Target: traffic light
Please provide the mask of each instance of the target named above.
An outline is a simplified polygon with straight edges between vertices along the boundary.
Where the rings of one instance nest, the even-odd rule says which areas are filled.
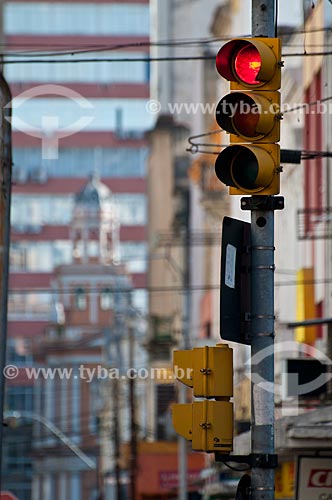
[[[194,396],[207,399],[184,404],[174,404],[172,408],[173,420],[173,425],[176,432],[192,442],[192,449],[198,451],[228,453],[232,451],[233,445],[233,404],[229,400],[233,395],[233,350],[226,344],[219,344],[214,347],[201,347],[190,350],[181,350],[173,352],[173,365],[175,376],[179,381],[192,388]]]
[[[281,46],[280,39],[266,38],[259,38],[249,39],[245,38],[232,40],[224,45],[219,51],[216,58],[216,66],[219,74],[231,82],[230,87],[231,92],[219,101],[216,111],[216,120],[219,126],[230,134],[230,146],[226,148],[218,155],[215,166],[216,176],[224,183],[230,187],[230,194],[243,195],[241,194],[271,195],[278,194],[280,189],[280,147],[277,143],[280,139],[280,121],[282,117],[280,110],[280,95],[279,91],[281,83]]]

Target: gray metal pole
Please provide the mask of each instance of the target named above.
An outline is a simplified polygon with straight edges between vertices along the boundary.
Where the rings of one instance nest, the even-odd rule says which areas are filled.
[[[257,37],[261,36],[266,37],[275,37],[275,0],[252,0],[252,36]]]
[[[251,439],[252,453],[269,455],[274,453],[274,392],[263,389],[258,383],[257,376],[273,385],[274,379],[274,214],[273,210],[253,210],[251,216],[252,258],[252,336],[251,352],[253,357],[263,349],[267,349],[270,355],[265,357],[258,366],[252,366],[252,414],[251,429],[252,435]],[[275,13],[275,0],[252,0],[252,36],[274,37],[275,25],[274,19]],[[274,469],[254,467],[252,471],[252,500],[274,500]]]
[[[133,369],[134,365],[135,336],[132,324],[130,322],[128,330],[129,334],[128,336],[129,340],[129,369],[132,371],[128,381],[129,387],[129,396],[130,418],[130,462],[129,469],[130,483],[129,488],[130,494],[129,496],[130,500],[136,500],[137,463],[137,435],[136,412],[135,389],[135,373]]]
[[[11,100],[11,94],[7,83],[1,72],[0,74],[0,95],[1,107],[3,111],[0,136],[0,149],[2,157],[1,178],[0,213],[1,221],[0,248],[1,252],[0,259],[0,414],[1,418],[0,423],[0,491],[1,489],[2,472],[3,432],[4,399],[5,387],[5,378],[3,372],[6,362],[7,328],[8,285],[9,281],[9,261],[10,239],[10,224],[11,190],[12,158],[11,125],[11,107],[5,107]]]
[[[190,307],[191,307],[189,286],[190,278],[190,229],[189,224],[185,229],[184,237],[185,237],[183,266],[184,264],[183,279],[184,290],[183,305],[183,349],[190,349],[190,338],[189,334],[190,314]],[[178,500],[187,500],[188,496],[188,487],[187,483],[188,471],[187,448],[187,441],[184,437],[180,436],[178,438],[179,483]],[[187,403],[187,389],[184,384],[180,384],[179,391],[179,403]],[[187,204],[189,204],[189,199],[187,199]]]
[[[188,471],[187,462],[187,442],[185,438],[181,436],[178,436],[178,460],[179,464],[178,469],[179,481],[178,500],[187,500],[187,469]],[[179,403],[187,403],[186,394],[186,388],[182,383],[179,388],[178,395],[178,399]]]
[[[252,395],[251,426],[252,454],[274,454],[274,394],[272,390],[267,390],[259,385],[260,379],[269,382],[271,387],[274,381],[274,292],[273,294],[274,280],[274,214],[272,210],[268,211],[252,211],[251,222],[252,250],[252,336],[251,353],[253,358],[263,349],[267,350],[267,356],[257,365],[252,366]],[[274,500],[274,468],[252,468],[252,500]]]

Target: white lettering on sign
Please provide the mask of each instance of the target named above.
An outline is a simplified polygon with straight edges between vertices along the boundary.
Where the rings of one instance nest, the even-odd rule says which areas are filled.
[[[230,244],[227,244],[226,249],[225,270],[225,285],[229,287],[234,289],[235,287],[235,277],[236,255],[236,247]]]
[[[328,488],[332,487],[332,470],[330,469],[312,469],[311,472],[308,483],[308,487],[315,488]]]

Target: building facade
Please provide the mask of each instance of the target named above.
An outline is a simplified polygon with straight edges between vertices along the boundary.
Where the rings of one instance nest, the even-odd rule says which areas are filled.
[[[56,296],[56,314],[53,323],[48,326],[42,336],[35,339],[33,352],[36,365],[55,370],[55,377],[37,381],[34,388],[35,398],[33,417],[35,419],[33,453],[34,457],[33,494],[34,499],[53,498],[73,499],[113,498],[107,495],[107,481],[112,477],[114,486],[117,460],[120,453],[120,443],[129,439],[128,419],[129,413],[125,374],[129,365],[137,366],[141,361],[137,345],[132,361],[128,359],[128,344],[135,341],[129,338],[129,323],[132,285],[124,266],[116,262],[118,244],[117,235],[119,227],[110,190],[94,176],[75,197],[72,224],[73,259],[71,263],[57,266],[52,287]],[[88,248],[91,242],[95,243],[93,256]],[[66,435],[63,440],[58,432]]]
[[[6,362],[19,365],[20,375],[7,385],[7,411],[32,411],[33,384],[24,375],[24,368],[35,366],[31,348],[34,338],[41,335],[54,316],[55,296],[53,285],[55,267],[72,263],[73,254],[81,249],[74,248],[72,218],[75,195],[86,183],[87,176],[96,171],[112,193],[120,223],[118,261],[125,264],[133,283],[133,305],[145,314],[147,310],[146,277],[147,246],[146,241],[147,208],[146,191],[146,165],[149,147],[143,133],[151,125],[151,115],[145,110],[149,94],[149,35],[150,31],[149,2],[145,0],[88,2],[40,1],[21,2],[13,0],[3,4],[3,29],[8,61],[16,59],[14,63],[6,64],[5,75],[10,84],[13,96],[13,184],[8,356]],[[22,451],[31,443],[22,426],[22,437],[9,445],[10,455],[6,467],[5,486],[22,500],[30,499],[31,481],[31,458],[29,450]],[[96,240],[87,242],[89,256],[96,254]]]

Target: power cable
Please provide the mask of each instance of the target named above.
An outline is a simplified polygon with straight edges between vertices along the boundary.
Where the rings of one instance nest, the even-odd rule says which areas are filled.
[[[114,63],[128,63],[143,62],[147,63],[154,62],[182,61],[207,60],[215,60],[215,55],[211,56],[178,56],[160,57],[118,58],[101,58],[79,59],[27,59],[13,60],[3,59],[3,65],[18,64],[54,64],[93,63],[105,62]],[[320,51],[318,52],[284,53],[283,52],[282,57],[310,57],[332,55],[332,51]]]
[[[275,0],[275,36],[277,39],[278,35],[278,10],[279,4],[278,0]]]
[[[154,293],[183,293],[187,290],[194,292],[214,290],[220,290],[220,284],[211,284],[209,285],[191,285],[185,288],[183,285],[175,286],[161,286],[149,287],[139,286],[130,290],[126,288],[122,289],[115,290],[120,293],[130,293],[134,290],[144,290],[151,294]],[[332,278],[327,279],[323,279],[305,280],[300,282],[296,281],[284,281],[275,283],[275,287],[303,285],[322,284],[332,283]],[[12,289],[8,292],[11,293],[26,295],[33,293],[38,294],[48,293],[54,295],[59,295],[58,291],[42,288],[37,288],[31,289],[31,285],[28,289]],[[85,289],[86,293],[100,293],[100,290],[91,288],[89,289]],[[71,290],[63,290],[61,294],[70,294],[74,292]]]
[[[220,42],[229,40],[230,36],[225,37],[203,38],[172,39],[156,41],[134,42],[119,44],[98,44],[94,45],[81,43],[74,45],[62,44],[60,40],[51,44],[46,41],[39,45],[35,43],[30,43],[25,40],[24,47],[31,47],[38,48],[41,50],[46,48],[44,47],[63,47],[67,51],[55,52],[51,55],[58,55],[73,54],[77,49],[77,53],[84,51],[88,52],[101,51],[110,51],[128,48],[175,46],[194,46]],[[325,27],[316,27],[318,28],[306,29],[302,28],[293,30],[285,31],[281,34],[281,38],[293,34],[304,34],[322,32],[332,32],[331,28]],[[22,47],[22,43],[19,42],[1,43],[0,47],[3,46],[8,48],[17,46]],[[250,34],[242,35],[234,35],[234,38],[241,38],[239,37],[251,38]],[[10,55],[15,56],[21,54],[9,52],[7,53],[1,53],[2,56]],[[39,54],[42,58],[45,54],[45,50]],[[288,45],[287,41],[284,45]]]

